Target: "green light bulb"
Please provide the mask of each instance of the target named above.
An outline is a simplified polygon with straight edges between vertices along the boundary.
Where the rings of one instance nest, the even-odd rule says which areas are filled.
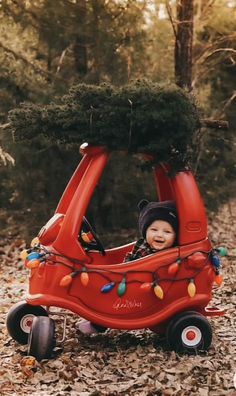
[[[222,257],[227,256],[228,253],[227,248],[223,247],[221,247],[217,248],[217,250],[218,254]]]
[[[124,278],[119,285],[118,288],[117,292],[120,297],[124,295],[126,291],[126,282],[125,278]]]

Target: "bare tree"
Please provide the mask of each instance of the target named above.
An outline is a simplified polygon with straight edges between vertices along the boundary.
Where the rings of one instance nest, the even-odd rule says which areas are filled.
[[[177,85],[190,91],[192,90],[192,57],[193,43],[194,21],[194,0],[177,0],[176,9],[176,19],[174,19],[171,6],[170,7],[169,1],[166,1],[166,7],[173,30],[175,37],[175,81]],[[222,120],[202,119],[201,123],[203,127],[218,129],[228,129],[228,122]]]
[[[88,70],[87,48],[87,36],[85,28],[86,26],[87,12],[87,8],[86,1],[84,0],[77,4],[78,10],[79,8],[80,22],[80,26],[79,30],[75,39],[74,49],[74,53],[75,63],[76,69],[80,77],[84,77],[87,74]]]
[[[175,47],[175,74],[176,84],[181,87],[185,87],[190,91],[192,87],[192,57],[193,35],[193,12],[194,14],[193,6],[194,0],[178,0],[177,3],[177,23]]]

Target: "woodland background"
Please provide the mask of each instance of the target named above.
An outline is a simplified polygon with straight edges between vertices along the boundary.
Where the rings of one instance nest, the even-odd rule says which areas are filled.
[[[26,102],[44,105],[67,93],[70,87],[81,82],[92,84],[106,82],[119,86],[138,78],[145,78],[157,82],[176,82],[183,86],[184,82],[178,81],[178,70],[191,73],[189,87],[197,99],[203,117],[228,120],[230,126],[227,131],[202,128],[199,133],[198,150],[193,167],[208,209],[214,210],[235,195],[236,176],[235,153],[236,104],[235,99],[236,75],[235,71],[236,47],[236,2],[232,0],[200,0],[181,2],[187,5],[194,4],[194,27],[192,41],[191,65],[186,64],[184,56],[181,63],[176,62],[176,47],[178,23],[175,1],[141,0],[136,1],[76,0],[2,0],[0,4],[0,124],[1,150],[0,177],[0,221],[1,229],[18,232],[26,238],[36,234],[53,212],[67,182],[80,159],[77,147],[70,145],[59,145],[57,141],[36,138],[27,143],[14,143],[14,136],[5,130],[8,111]],[[105,179],[99,194],[100,204],[96,201],[93,212],[97,214],[96,222],[103,228],[108,208],[111,220],[109,226],[112,231],[132,227],[137,223],[129,213],[131,207],[135,210],[138,198],[145,190],[139,182],[145,183],[149,175],[127,161],[117,159],[109,171],[112,187]],[[122,184],[123,175],[127,175],[127,181]],[[133,171],[135,178],[131,177]]]
[[[0,396],[7,396],[62,396],[138,395],[143,396],[235,396],[234,378],[236,364],[235,313],[236,203],[235,198],[236,176],[236,75],[235,71],[236,51],[236,0],[190,0],[170,1],[148,0],[0,0],[0,7],[0,199],[0,273],[1,279],[0,302]],[[202,110],[202,118],[230,121],[228,130],[202,128],[198,133],[197,152],[192,165],[201,189],[209,215],[209,235],[213,246],[226,245],[230,255],[223,260],[224,287],[214,290],[213,303],[227,310],[225,316],[211,320],[214,336],[209,352],[195,356],[180,356],[168,350],[164,340],[148,330],[132,331],[111,331],[91,338],[77,333],[76,326],[79,319],[73,315],[69,318],[67,338],[62,349],[57,348],[54,359],[41,361],[27,370],[25,366],[26,350],[10,338],[5,325],[6,314],[12,305],[24,298],[28,285],[28,271],[19,259],[19,251],[25,248],[54,210],[65,186],[80,158],[77,145],[63,145],[38,137],[27,142],[15,142],[14,135],[8,132],[8,112],[24,102],[43,106],[68,93],[70,87],[81,82],[92,84],[107,82],[119,86],[138,78],[145,78],[155,82],[175,82],[192,90]],[[92,213],[96,224],[104,228],[104,238],[111,244],[119,240],[121,232],[125,240],[136,232],[136,219],[130,214],[140,196],[147,192],[151,198],[153,191],[147,191],[148,172],[125,158],[116,156],[101,185]],[[181,55],[176,63],[176,43],[178,39],[179,14],[176,6],[181,4],[193,9],[194,23],[192,50],[189,65]],[[186,82],[181,81],[181,71],[186,77]]]

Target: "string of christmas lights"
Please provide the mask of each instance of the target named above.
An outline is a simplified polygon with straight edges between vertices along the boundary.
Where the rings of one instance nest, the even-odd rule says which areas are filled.
[[[72,273],[63,276],[60,282],[60,287],[68,287],[72,282],[75,277],[80,276],[80,281],[83,286],[86,287],[90,280],[90,275],[94,273],[98,274],[105,279],[107,283],[103,285],[100,291],[103,293],[109,293],[117,284],[117,293],[120,298],[126,293],[128,285],[132,283],[140,283],[140,290],[148,292],[152,290],[158,299],[164,299],[164,292],[160,284],[163,282],[175,282],[188,281],[187,291],[190,298],[194,297],[197,291],[196,289],[195,280],[198,275],[204,268],[208,264],[210,259],[215,272],[215,277],[214,281],[218,286],[222,286],[223,278],[220,271],[221,269],[221,263],[220,258],[228,254],[226,248],[222,247],[206,252],[200,251],[192,253],[182,258],[179,257],[175,262],[171,262],[160,266],[153,271],[143,270],[131,270],[120,272],[94,267],[91,269],[86,267],[81,261],[67,257],[61,254],[48,251],[44,246],[40,245],[38,238],[34,238],[31,244],[31,248],[21,252],[20,259],[25,260],[25,264],[28,269],[34,269],[40,266],[44,266],[47,260],[49,259],[51,264],[60,264],[71,269]],[[201,268],[196,271],[191,277],[177,278],[175,277],[179,270],[182,262],[199,253],[205,255],[205,262],[201,263]],[[145,274],[150,275],[151,280],[146,282],[136,279],[128,280],[129,274]],[[171,278],[161,278],[158,274],[159,270],[168,267],[167,273]],[[61,261],[55,260],[54,257],[61,257],[66,259],[73,264],[71,265]],[[120,276],[121,280],[116,282],[110,278],[111,275]],[[82,269],[76,269],[75,265],[80,265]]]

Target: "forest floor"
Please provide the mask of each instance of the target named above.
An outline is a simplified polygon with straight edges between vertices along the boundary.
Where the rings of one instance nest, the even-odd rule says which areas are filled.
[[[27,289],[27,282],[28,272],[18,258],[19,252],[24,246],[24,241],[16,236],[7,237],[0,242],[0,270],[1,278],[0,301],[0,325],[1,329],[0,340],[0,396],[22,396],[26,395],[37,396],[85,396],[114,395],[166,396],[170,395],[181,396],[221,396],[225,395],[236,396],[236,384],[233,380],[236,369],[236,321],[235,317],[236,295],[236,201],[230,205],[226,205],[210,221],[210,236],[214,246],[227,246],[230,256],[222,259],[223,265],[224,282],[222,288],[215,288],[213,303],[224,308],[226,312],[224,317],[209,319],[214,333],[212,345],[207,353],[194,356],[179,355],[166,349],[165,340],[148,330],[136,331],[128,331],[108,330],[105,334],[101,334],[90,337],[81,335],[76,331],[77,316],[73,315],[68,320],[67,338],[62,349],[57,348],[54,358],[49,360],[44,360],[39,363],[35,361],[27,369],[26,347],[18,344],[9,337],[5,325],[6,313],[13,304],[23,299]]]

